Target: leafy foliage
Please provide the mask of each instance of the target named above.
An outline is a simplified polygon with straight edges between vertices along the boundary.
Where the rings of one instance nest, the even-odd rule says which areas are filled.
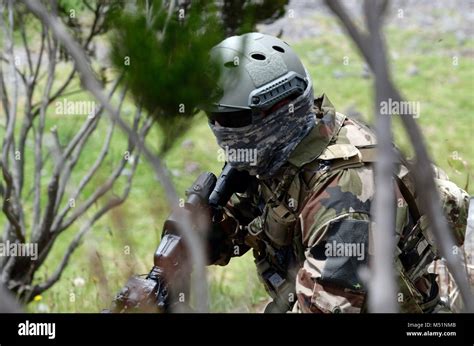
[[[112,40],[112,59],[115,66],[125,72],[125,81],[138,102],[156,119],[166,136],[161,150],[167,150],[174,138],[190,126],[190,117],[195,113],[196,107],[209,97],[215,85],[217,69],[209,64],[208,51],[223,38],[221,27],[218,21],[216,8],[209,1],[198,0],[186,9],[180,8],[170,11],[161,1],[147,8],[140,2],[137,9],[126,8],[114,21],[114,34]]]
[[[133,6],[127,6],[118,14],[114,11],[112,20],[113,34],[111,38],[112,52],[112,60],[115,67],[124,72],[125,76],[124,80],[129,87],[137,102],[143,106],[157,121],[164,135],[164,140],[161,147],[162,151],[168,150],[174,141],[192,125],[191,117],[196,113],[197,107],[213,101],[219,70],[215,63],[209,62],[209,50],[226,36],[255,30],[257,22],[271,21],[283,15],[288,0],[268,1],[229,1],[217,2],[208,0],[182,1],[174,8],[175,1],[162,1],[139,2]]]

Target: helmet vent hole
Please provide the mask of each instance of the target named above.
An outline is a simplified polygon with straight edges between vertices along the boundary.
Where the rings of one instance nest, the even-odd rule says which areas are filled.
[[[224,62],[224,66],[228,68],[234,68],[238,66],[238,65],[233,62],[235,61],[230,61],[225,63]]]
[[[266,59],[265,55],[258,53],[254,53],[250,55],[252,56],[251,57],[256,60],[260,60],[262,61]]]
[[[283,48],[279,46],[273,45],[275,46],[272,46],[273,49],[279,52],[283,53],[285,52],[284,48]]]

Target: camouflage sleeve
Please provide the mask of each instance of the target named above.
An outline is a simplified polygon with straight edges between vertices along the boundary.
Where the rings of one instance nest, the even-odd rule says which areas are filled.
[[[463,246],[466,231],[469,203],[469,194],[461,188],[457,186],[454,182],[450,181],[448,175],[439,166],[432,165],[435,183],[438,190],[444,213],[449,225],[450,230],[454,237],[457,246]],[[414,196],[418,196],[420,193],[416,188],[414,182],[413,177],[409,175],[407,170],[405,169],[401,175],[402,179]]]
[[[374,190],[372,168],[357,168],[344,170],[336,174],[323,184],[324,188],[317,190],[306,203],[300,215],[300,226],[305,253],[305,260],[297,275],[296,284],[297,302],[294,307],[294,312],[308,312],[331,313],[340,312],[357,313],[365,310],[366,290],[358,275],[359,268],[366,265],[369,253],[369,241],[371,229],[370,206]],[[436,180],[445,212],[458,245],[462,245],[464,238],[469,200],[467,194],[444,176],[437,175]],[[403,203],[397,203],[396,222],[396,230],[399,235],[411,225],[407,205]],[[404,201],[400,191],[396,188],[397,201]]]
[[[466,191],[463,190],[450,180],[445,172],[438,167],[434,166],[435,182],[438,189],[445,214],[451,230],[454,236],[457,245],[459,246],[463,245],[466,231],[469,203],[469,196]]]
[[[297,300],[296,309],[302,312],[337,313],[360,313],[365,301],[365,292],[357,273],[358,268],[366,262],[369,224],[368,215],[359,213],[352,213],[330,223],[327,228],[326,234],[323,239],[308,247],[305,253],[305,261],[303,267],[298,271],[296,286]],[[350,256],[346,256],[345,250],[351,252]]]
[[[338,313],[358,313],[363,310],[366,296],[364,286],[358,276],[358,269],[362,266],[367,264],[370,221],[370,202],[373,191],[373,174],[371,170],[365,168],[345,170],[337,174],[327,186],[321,191],[312,195],[307,202],[300,215],[300,223],[305,253],[305,260],[297,275],[296,284],[297,302],[294,307],[293,312]]]

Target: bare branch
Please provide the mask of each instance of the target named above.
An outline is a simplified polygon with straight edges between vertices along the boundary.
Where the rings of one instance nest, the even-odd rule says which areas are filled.
[[[48,187],[48,202],[44,210],[44,215],[40,224],[34,224],[33,227],[32,238],[37,241],[42,245],[46,242],[49,237],[48,234],[51,230],[55,214],[57,211],[59,201],[58,197],[63,191],[59,185],[62,173],[65,180],[67,182],[69,171],[63,172],[64,168],[69,161],[67,160],[72,160],[73,163],[77,162],[79,150],[78,147],[81,148],[84,146],[85,142],[96,127],[103,109],[102,105],[96,111],[93,117],[87,118],[80,129],[62,152],[61,158],[57,161],[50,181]],[[119,77],[110,91],[109,97],[111,97],[116,90],[120,81]],[[70,159],[70,158],[76,149],[76,157]]]
[[[41,64],[44,52],[44,45],[47,33],[46,31],[46,27],[42,24],[42,28],[41,39],[40,49],[37,60],[34,75],[33,74],[32,86],[36,85],[36,81],[37,81]]]
[[[92,40],[97,34],[97,28],[99,21],[101,4],[99,3],[94,11],[94,17],[91,28],[83,46],[83,49],[87,51]],[[64,91],[69,85],[72,81],[76,73],[76,69],[72,67],[72,69],[68,76],[63,83],[53,94],[48,101],[48,105],[50,104],[60,96],[64,96]],[[41,60],[41,54],[38,59],[37,70],[36,68],[35,79],[36,80],[38,73]],[[32,108],[36,108],[35,115],[39,113],[39,106],[42,104],[40,103],[32,105]]]
[[[22,312],[21,309],[20,305],[18,303],[7,289],[6,290],[4,286],[0,281],[0,313],[18,313]]]
[[[346,11],[342,5],[339,0],[331,1],[333,0],[325,0],[326,4],[339,19],[341,23],[346,29],[349,35],[354,42],[365,59],[371,66],[372,64],[371,55],[369,54],[370,50],[369,47],[370,43],[369,38],[366,34],[361,33],[355,24],[350,18]]]
[[[115,122],[111,122],[102,148],[95,162],[90,169],[84,176],[81,180],[75,192],[72,194],[71,199],[76,200],[84,188],[89,182],[95,174],[103,162],[108,152],[110,145],[110,143],[115,126]],[[68,203],[62,210],[60,214],[56,217],[52,226],[52,230],[56,231],[58,227],[62,224],[63,220],[70,208]],[[120,98],[119,111],[123,102],[126,93],[126,89],[124,89]],[[138,117],[140,116],[138,113]]]
[[[127,159],[123,158],[120,163],[106,181],[106,182],[96,189],[96,191],[80,206],[75,208],[75,212],[62,224],[57,225],[58,229],[53,229],[58,232],[62,232],[66,229],[80,217],[94,204],[112,188],[115,182],[120,176],[127,163]],[[138,109],[136,114],[134,124],[135,122],[134,131],[138,123],[138,121],[141,115],[141,111],[142,110]],[[134,142],[130,142],[127,149],[128,153],[133,153],[135,146]]]
[[[33,65],[31,56],[31,52],[29,47],[28,42],[26,35],[26,31],[25,26],[23,19],[23,15],[20,14],[18,17],[19,17],[21,35],[24,47],[26,52],[28,65],[30,72],[30,74],[33,74]]]
[[[415,150],[416,158],[416,164],[410,167],[414,174],[415,183],[418,190],[423,192],[418,195],[421,211],[426,214],[430,222],[430,226],[438,246],[442,255],[446,260],[447,266],[459,288],[462,299],[468,312],[474,312],[474,298],[470,288],[469,282],[463,270],[461,259],[454,254],[453,250],[455,246],[453,235],[449,228],[439,197],[438,191],[435,184],[431,161],[423,140],[423,136],[413,116],[407,115],[401,116],[404,127],[407,132]],[[395,88],[392,93],[392,100],[403,103],[403,99]]]
[[[12,225],[18,240],[25,241],[25,233],[22,207],[19,200],[18,189],[18,182],[9,169],[9,157],[11,153],[14,157],[14,132],[17,113],[18,89],[18,81],[14,63],[10,63],[10,72],[13,78],[13,94],[9,110],[7,122],[7,127],[2,146],[2,156],[0,159],[0,164],[6,185],[2,209]],[[6,34],[6,44],[10,62],[14,62],[13,37],[13,3],[9,0],[8,7],[9,28],[7,28],[3,19],[3,5],[0,5],[0,24]]]
[[[62,156],[62,146],[58,135],[57,126],[53,126],[50,130],[50,132],[53,138],[54,142],[55,143],[51,146],[54,148],[50,149],[50,153],[54,156],[59,160]],[[57,160],[56,163],[57,165]]]
[[[25,108],[24,117],[18,141],[18,151],[22,158],[26,157],[25,156],[25,151],[27,136],[33,124],[33,116],[31,112],[32,108],[32,102],[34,91],[36,84],[38,74],[44,52],[44,44],[46,33],[44,25],[42,25],[41,45],[33,77],[29,79],[26,87]],[[21,197],[24,181],[24,166],[25,160],[19,160],[17,168],[18,181],[19,189],[19,194]]]
[[[7,122],[9,118],[9,99],[7,90],[5,84],[3,73],[2,64],[0,60],[0,96],[2,103],[3,108],[5,113],[5,118]],[[1,15],[1,10],[0,13]]]
[[[410,169],[413,173],[417,190],[424,192],[419,194],[420,208],[422,212],[426,214],[429,220],[432,232],[451,273],[459,288],[463,300],[468,311],[474,312],[474,297],[470,291],[469,282],[463,272],[462,264],[459,258],[455,256],[452,250],[454,246],[453,236],[449,230],[439,198],[433,175],[431,161],[427,152],[420,129],[412,115],[402,115],[401,120],[415,150],[417,161]],[[337,0],[326,0],[326,3],[341,21],[348,33],[353,40],[373,71],[382,74],[383,79],[378,82],[382,82],[384,99],[390,98],[396,102],[402,102],[403,99],[391,80],[385,55],[380,55],[381,60],[375,61],[372,58],[371,50],[385,51],[385,46],[381,38],[372,41],[373,46],[369,46],[368,40],[362,36]],[[384,11],[386,5],[385,1],[372,13],[368,11],[369,23],[373,30],[378,28],[379,22],[372,20]]]
[[[0,160],[0,165],[2,165],[3,173],[4,180],[6,184],[6,187],[4,195],[4,200],[2,210],[6,216],[9,221],[15,232],[16,237],[19,241],[24,242],[25,240],[17,211],[16,212],[14,205],[18,204],[13,196],[12,189],[13,191],[13,181],[12,177]]]
[[[110,210],[122,204],[127,198],[131,188],[132,180],[138,165],[140,153],[138,153],[136,159],[133,164],[130,175],[128,177],[126,185],[121,197],[112,196],[104,206],[89,220],[86,223],[76,235],[70,244],[63,258],[54,273],[45,282],[35,286],[33,289],[31,296],[41,293],[56,283],[60,278],[69,261],[72,254],[76,250],[84,236],[100,218]],[[140,132],[139,137],[143,140],[146,136],[151,128],[152,120],[148,119]]]
[[[73,91],[65,93],[66,88],[68,87],[73,80],[76,72],[76,68],[73,68],[61,86],[49,98],[45,104],[44,99],[38,103],[32,105],[32,100],[35,86],[38,79],[39,73],[44,51],[45,44],[45,39],[48,38],[47,42],[49,42],[49,38],[47,35],[47,29],[42,22],[41,46],[36,63],[34,74],[27,86],[27,93],[24,122],[21,131],[19,142],[19,151],[21,156],[23,157],[27,135],[33,124],[34,119],[41,113],[42,108],[46,108],[55,100],[60,96],[64,96],[72,94],[78,91]],[[87,50],[92,40],[97,34],[97,26],[99,21],[101,4],[98,4],[97,8],[94,12],[94,19],[89,33],[84,44],[84,49]],[[19,178],[20,196],[23,185],[24,167],[24,161],[22,160],[18,162],[19,168],[18,174]],[[56,53],[49,56],[49,61],[56,63]],[[33,225],[38,225],[38,223],[33,223]],[[50,75],[48,72],[48,79]]]
[[[57,38],[63,45],[69,53],[75,62],[83,84],[97,99],[104,107],[111,119],[117,123],[120,127],[129,137],[144,155],[153,167],[158,178],[163,186],[170,205],[178,210],[178,197],[171,181],[159,157],[153,154],[151,150],[147,147],[143,140],[137,137],[136,133],[125,123],[116,110],[108,101],[103,91],[102,87],[95,77],[80,46],[71,37],[62,23],[56,18],[50,15],[41,3],[30,0],[23,0],[27,7],[47,25],[51,28]],[[197,297],[197,311],[207,311],[207,296],[206,281],[205,256],[202,241],[191,229],[183,228],[180,232],[190,252],[191,260],[194,263],[196,274],[193,279]]]
[[[87,0],[84,0],[83,2],[86,7],[91,11],[92,11],[93,13],[94,9]]]
[[[0,55],[0,60],[1,60],[9,64],[10,66],[11,64],[14,66],[15,70],[16,73],[20,76],[23,83],[26,88],[27,84],[27,79],[25,73],[24,73],[16,66],[15,61],[12,61],[10,60],[6,57],[2,55],[1,57]]]
[[[53,85],[56,67],[56,56],[58,48],[57,42],[54,38],[51,43],[49,39],[47,40],[49,65],[48,72],[48,77],[45,89],[43,95],[43,101],[41,105],[38,126],[35,135],[35,160],[34,183],[35,192],[34,197],[33,225],[38,225],[40,221],[41,197],[41,182],[43,167],[42,149],[43,147],[43,137],[46,118],[46,113],[48,105],[49,96]]]
[[[396,245],[395,238],[395,198],[393,177],[395,173],[395,156],[392,143],[391,122],[390,116],[380,114],[380,105],[390,95],[387,85],[388,72],[385,63],[385,55],[380,34],[381,17],[382,13],[378,6],[380,2],[376,3],[365,1],[365,14],[369,31],[370,52],[367,52],[374,66],[375,83],[374,87],[375,91],[374,110],[377,121],[376,131],[377,135],[379,152],[378,159],[375,165],[375,191],[373,211],[375,225],[374,236],[374,250],[373,273],[370,282],[369,310],[373,312],[398,312],[398,306],[396,299],[397,286],[395,270],[392,257],[386,254],[394,254]]]

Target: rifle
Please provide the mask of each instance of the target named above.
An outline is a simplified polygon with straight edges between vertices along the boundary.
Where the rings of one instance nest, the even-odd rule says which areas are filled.
[[[224,208],[233,193],[244,193],[251,180],[248,172],[236,170],[226,163],[218,179],[212,172],[203,172],[186,192],[186,200],[183,211],[171,213],[164,223],[161,241],[154,254],[154,265],[148,275],[144,276],[135,275],[131,277],[114,299],[110,312],[158,312],[185,311],[189,310],[189,306],[183,302],[181,298],[189,296],[192,265],[189,260],[188,249],[179,232],[186,225],[182,221],[182,212],[186,212],[194,231],[199,232],[200,236],[206,236],[209,256],[208,261],[212,264],[212,255],[215,251],[216,244],[211,241],[214,232],[223,232],[223,228],[228,227],[234,228],[238,226],[235,220],[224,217]]]

